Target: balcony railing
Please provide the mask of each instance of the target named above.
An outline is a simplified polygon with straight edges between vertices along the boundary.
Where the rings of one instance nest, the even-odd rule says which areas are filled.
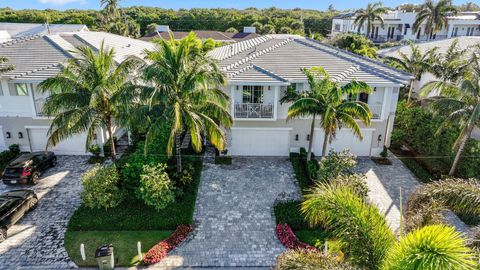
[[[245,118],[260,119],[264,119],[273,118],[274,114],[274,105],[272,104],[254,103],[238,103],[234,105],[234,114],[235,118]]]
[[[38,99],[34,101],[35,109],[37,117],[38,116],[45,116],[45,114],[43,112],[44,104],[45,106],[46,99]]]
[[[403,39],[403,35],[395,35],[391,36],[385,35],[372,35],[374,36],[370,36],[370,38],[372,41],[381,43],[382,42],[389,42],[399,41]]]
[[[372,119],[379,119],[381,118],[382,110],[382,105],[371,105],[369,104],[370,111],[372,112]]]
[[[420,35],[417,40],[420,41],[430,41],[446,39],[447,37],[447,35],[435,35],[430,37],[429,35]]]

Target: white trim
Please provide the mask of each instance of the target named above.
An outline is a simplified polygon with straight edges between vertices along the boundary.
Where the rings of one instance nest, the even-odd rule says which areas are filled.
[[[51,127],[47,126],[40,126],[30,125],[28,126],[24,126],[25,129],[48,129]]]
[[[34,116],[36,117],[32,117],[32,119],[37,120],[53,120],[54,118],[55,117],[43,116]]]
[[[273,130],[288,131],[293,130],[293,128],[289,128],[285,127],[286,128],[278,127],[267,128],[265,127],[232,127],[231,130]]]
[[[36,117],[37,115],[35,105],[33,93],[32,84],[30,83],[24,83],[26,84],[29,95],[30,103],[32,111],[32,117]]]
[[[278,119],[270,118],[233,118],[234,121],[275,121]]]
[[[279,83],[275,82],[262,82],[248,81],[236,82],[228,81],[228,85],[233,85],[237,86],[249,85],[268,86],[275,86],[279,85],[281,86],[285,85],[287,86],[291,84],[288,82],[283,82]]]
[[[361,131],[376,131],[376,129],[374,128],[360,128]],[[341,128],[343,129],[338,129],[338,131],[348,130],[350,131],[353,129],[347,128]],[[321,128],[314,128],[314,130],[324,130]]]

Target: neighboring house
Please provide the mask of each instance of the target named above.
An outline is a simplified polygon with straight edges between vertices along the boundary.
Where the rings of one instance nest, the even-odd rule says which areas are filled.
[[[411,75],[397,70],[375,61],[307,38],[293,35],[265,35],[257,38],[220,47],[208,52],[210,56],[219,60],[222,70],[228,75],[228,84],[225,89],[231,100],[231,113],[234,119],[234,125],[228,133],[228,154],[248,156],[286,156],[292,151],[299,151],[299,147],[308,147],[311,119],[286,120],[289,104],[280,104],[280,100],[289,85],[293,86],[299,91],[308,90],[308,83],[302,69],[321,66],[335,79],[344,85],[354,79],[368,83],[374,89],[370,95],[364,94],[354,98],[366,102],[374,114],[370,126],[360,125],[364,140],[359,140],[347,127],[338,131],[336,139],[328,146],[336,150],[350,149],[353,153],[359,156],[379,155],[384,145],[389,146],[399,92],[399,88],[409,83]],[[317,129],[314,137],[313,151],[320,155],[324,136],[317,123]]]
[[[461,49],[469,49],[476,45],[480,45],[480,36],[464,36],[460,37],[426,42],[417,44],[419,47],[422,53],[424,53],[430,49],[436,47],[438,53],[445,53],[453,42],[458,39],[458,47]],[[405,54],[410,55],[411,49],[409,45],[403,45],[405,46],[400,46],[378,50],[376,54],[380,57],[388,57],[386,56],[398,57],[400,52]],[[421,76],[420,80],[415,82],[413,86],[413,93],[418,94],[419,90],[427,83],[436,79],[432,74],[427,72]],[[432,93],[432,97],[436,93]]]
[[[152,43],[142,41],[103,32],[80,32],[76,33],[62,33],[55,35],[32,36],[32,37],[0,44],[0,56],[6,57],[15,68],[14,70],[0,75],[0,149],[13,144],[19,144],[22,151],[32,151],[45,150],[47,139],[47,132],[52,120],[41,113],[47,95],[41,94],[37,89],[38,84],[44,80],[57,74],[66,60],[73,57],[71,52],[77,45],[86,44],[96,49],[100,48],[100,44],[104,40],[106,48],[114,48],[116,52],[115,60],[119,63],[126,57],[132,55],[142,57],[144,50],[154,48]],[[86,154],[85,143],[86,134],[79,134],[62,142],[53,149],[57,154]],[[103,144],[108,138],[105,131],[98,130],[96,143]],[[119,137],[124,130],[117,128],[115,134]]]
[[[400,10],[395,10],[381,15],[384,20],[383,28],[380,21],[376,20],[373,24],[373,30],[370,34],[369,38],[376,43],[380,43],[390,41],[410,40],[419,41],[424,41],[429,40],[428,34],[426,33],[424,24],[422,24],[418,32],[413,32],[413,25],[415,21],[417,12],[408,12]],[[454,16],[448,17],[448,27],[435,34],[431,39],[435,40],[461,36],[480,36],[480,12],[461,12]],[[355,13],[345,13],[337,16],[333,18],[332,25],[331,36],[341,33],[349,32],[358,33],[358,27],[354,22],[356,17]],[[360,29],[360,34],[366,34],[367,26],[366,22]]]
[[[246,40],[258,37],[260,35],[256,33],[256,27],[244,27],[244,31],[236,33],[216,31],[206,30],[192,30],[191,32],[194,32],[197,37],[203,40],[210,38],[218,42],[228,43],[232,43]],[[166,40],[170,40],[170,33],[172,33],[175,40],[179,40],[187,36],[190,32],[186,31],[171,31],[168,25],[161,25],[157,27],[157,32],[147,35],[139,39],[146,41],[150,41],[156,38],[161,38]]]
[[[87,26],[83,24],[50,24],[28,23],[18,23],[0,22],[0,43],[1,43],[15,39],[27,38],[33,36],[38,35],[40,36],[48,34],[54,34],[70,32],[83,32],[89,30]]]

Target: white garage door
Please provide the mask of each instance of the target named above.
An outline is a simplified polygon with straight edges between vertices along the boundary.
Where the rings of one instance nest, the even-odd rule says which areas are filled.
[[[354,136],[350,129],[342,129],[337,132],[336,139],[329,143],[327,149],[327,153],[331,148],[335,151],[341,151],[347,149],[355,155],[360,156],[370,156],[372,138],[373,134],[373,129],[361,129],[363,140],[360,140],[358,137]],[[315,136],[314,153],[319,156],[322,152],[324,134],[322,129],[316,129],[317,134]]]
[[[61,142],[56,146],[47,150],[53,151],[57,154],[82,155],[86,155],[85,146],[86,138],[86,134],[79,134],[81,135],[76,135]],[[28,132],[29,139],[32,151],[44,151],[47,143],[47,136],[48,128],[27,128]]]
[[[7,147],[6,146],[5,140],[2,127],[0,125],[0,151],[2,151],[6,150]]]
[[[282,128],[265,128],[253,129],[231,128],[231,145],[228,152],[230,155],[245,156],[288,156],[290,148],[290,129]]]

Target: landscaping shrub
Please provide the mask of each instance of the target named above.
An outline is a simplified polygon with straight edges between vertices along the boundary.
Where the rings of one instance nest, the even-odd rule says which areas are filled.
[[[173,232],[171,236],[164,240],[160,242],[149,250],[145,255],[143,260],[144,264],[149,265],[157,263],[164,259],[167,255],[169,251],[178,246],[181,242],[185,240],[190,233],[191,233],[193,229],[192,225],[179,225],[175,231]]]
[[[278,257],[275,265],[274,270],[355,270],[355,268],[345,263],[339,262],[337,258],[333,256],[325,256],[322,252],[311,250],[300,249],[298,250],[289,250],[283,253]]]
[[[354,192],[360,197],[364,199],[366,199],[369,191],[368,187],[366,183],[366,176],[363,174],[342,174],[329,181],[333,184],[339,186],[347,186],[351,187]]]
[[[101,149],[99,145],[97,144],[93,144],[89,146],[88,151],[93,155],[97,157],[100,155],[101,151]]]
[[[295,230],[310,229],[312,228],[308,224],[304,219],[300,212],[301,201],[295,201],[291,200],[293,201],[279,202],[274,206],[274,211],[277,224],[287,224]]]
[[[295,235],[292,230],[289,226],[288,224],[277,224],[276,228],[276,232],[277,236],[280,241],[286,248],[291,249],[305,249],[316,250],[316,248],[300,241]]]
[[[305,164],[305,159],[301,157],[298,153],[290,153],[290,160],[292,164],[293,170],[294,168],[295,177],[302,192],[305,192],[313,183],[313,182],[308,176]]]
[[[375,206],[368,204],[353,191],[351,187],[320,184],[309,194],[305,195],[305,200],[302,204],[301,210],[307,220],[313,225],[321,224],[330,231],[333,237],[343,242],[344,246],[342,250],[346,253],[354,264],[362,268],[369,269],[377,269],[385,257],[389,249],[396,240],[384,217]]]
[[[464,239],[451,227],[440,225],[430,225],[414,231],[402,238],[393,247],[389,252],[383,264],[382,270],[424,269],[429,270],[439,269],[458,270],[463,270],[474,269],[475,263],[472,250],[467,247]]]
[[[115,164],[110,166],[95,166],[84,174],[81,178],[83,189],[81,196],[83,204],[89,208],[100,208],[105,209],[117,206],[123,200],[123,194],[117,185],[119,177]]]
[[[6,150],[0,153],[0,169],[3,170],[6,165],[12,160],[18,156],[20,152],[20,149],[18,144],[12,144],[14,145],[10,145],[8,150]]]
[[[349,150],[344,150],[340,152],[336,152],[331,149],[327,157],[318,162],[318,166],[317,177],[314,181],[320,181],[324,183],[329,183],[331,179],[335,178],[341,174],[348,174],[352,173],[357,163],[356,158]]]
[[[147,205],[153,206],[156,210],[160,210],[166,207],[175,200],[174,188],[172,183],[168,175],[165,171],[166,165],[162,164],[152,165],[143,165],[143,171],[141,177],[140,184],[137,190],[137,198],[143,201]]]
[[[215,159],[215,164],[230,165],[232,164],[232,157],[230,156],[216,156]]]

